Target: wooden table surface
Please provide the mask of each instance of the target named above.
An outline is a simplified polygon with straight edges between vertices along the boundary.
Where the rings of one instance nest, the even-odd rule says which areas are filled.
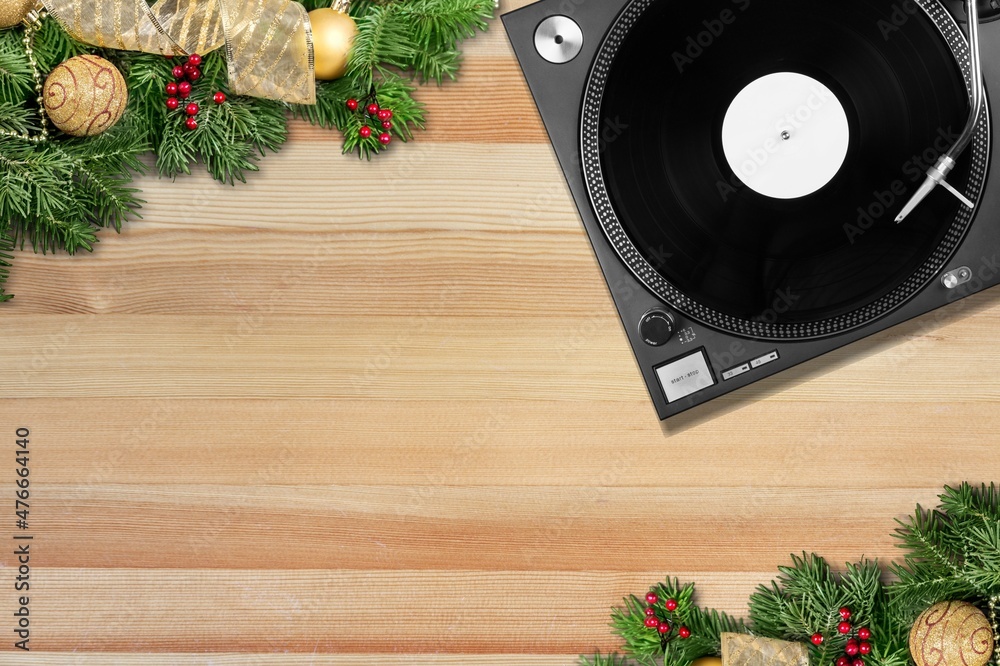
[[[369,165],[340,155],[338,137],[297,123],[287,148],[266,159],[248,186],[222,187],[201,175],[170,182],[145,178],[145,219],[103,239],[92,257],[17,256],[12,303],[0,306],[0,432],[9,460],[0,466],[0,541],[0,664],[362,664],[571,666],[577,654],[616,646],[607,626],[610,606],[670,574],[700,582],[703,603],[741,614],[748,594],[795,551],[817,551],[835,562],[893,555],[892,522],[951,483],[1000,478],[997,431],[1000,426],[1000,294],[982,295],[661,424],[657,421],[609,295],[502,28],[495,22],[491,32],[472,41],[459,82],[421,93],[429,112],[429,131]],[[31,429],[31,654],[14,652],[14,435],[17,426]]]

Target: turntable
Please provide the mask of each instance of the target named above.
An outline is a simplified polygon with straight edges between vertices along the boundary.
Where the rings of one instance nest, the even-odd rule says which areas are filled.
[[[1000,5],[990,0],[698,0],[544,0],[504,15],[504,23],[589,235],[660,418],[666,418],[885,329],[1000,283],[1000,180],[991,177],[992,146],[989,91],[1000,89]]]

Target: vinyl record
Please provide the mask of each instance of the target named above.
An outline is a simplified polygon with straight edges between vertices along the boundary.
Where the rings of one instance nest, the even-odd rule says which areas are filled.
[[[968,57],[967,45],[956,24],[937,2],[921,0],[903,5],[889,0],[707,0],[695,3],[670,0],[633,0],[612,28],[595,62],[584,105],[583,142],[584,168],[592,203],[611,242],[636,275],[657,295],[698,321],[729,331],[762,338],[811,338],[848,330],[891,312],[936,276],[965,233],[972,213],[940,187],[902,225],[893,220],[935,161],[955,140],[969,117],[968,79],[960,64]],[[977,136],[948,181],[976,201],[984,184],[989,125],[984,113]],[[805,97],[780,101],[785,89],[774,81],[798,84]]]

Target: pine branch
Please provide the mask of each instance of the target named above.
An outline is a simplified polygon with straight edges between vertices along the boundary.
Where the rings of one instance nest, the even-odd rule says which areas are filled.
[[[5,285],[10,276],[10,269],[12,265],[13,258],[12,253],[15,246],[15,241],[13,237],[7,234],[5,230],[0,236],[0,303],[5,302],[13,298],[13,295],[5,292]]]
[[[672,632],[662,636],[656,629],[645,627],[647,602],[634,595],[625,599],[622,607],[614,609],[612,613],[612,624],[623,641],[623,652],[641,664],[663,663],[673,666],[689,666],[691,662],[702,656],[719,654],[721,650],[721,634],[725,632],[747,633],[747,629],[742,622],[718,611],[701,609],[694,602],[695,588],[693,584],[682,585],[675,579],[654,586],[651,590],[659,599],[656,605],[657,617],[670,623]],[[682,625],[691,631],[687,639],[679,638],[677,631]],[[678,603],[675,611],[667,611],[664,604],[670,598]]]
[[[411,36],[411,26],[406,23],[404,15],[398,10],[399,4],[398,5],[372,6],[366,14],[357,18],[358,32],[353,42],[349,58],[346,76],[353,81],[356,89],[366,91],[372,88],[377,74],[385,76],[389,73],[388,67],[407,68],[416,53],[414,43]]]
[[[61,63],[74,56],[95,52],[93,48],[74,40],[69,34],[64,31],[55,19],[48,17],[43,20],[34,40],[34,54],[42,72],[49,72]],[[19,29],[16,34],[22,35]]]
[[[23,103],[34,88],[34,81],[30,64],[21,41],[22,30],[7,30],[0,32],[0,97],[6,104],[18,104]]]

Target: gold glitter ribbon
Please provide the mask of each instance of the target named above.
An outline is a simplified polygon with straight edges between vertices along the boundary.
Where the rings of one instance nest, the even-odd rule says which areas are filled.
[[[229,71],[230,89],[235,93],[301,104],[315,104],[314,56],[311,31],[307,12],[301,4],[292,0],[160,0],[150,7],[145,0],[42,0],[46,9],[73,38],[95,46],[168,55],[205,54],[225,46]]]
[[[809,666],[808,651],[805,644],[733,633],[723,633],[721,637],[722,647],[722,659],[725,666]]]

